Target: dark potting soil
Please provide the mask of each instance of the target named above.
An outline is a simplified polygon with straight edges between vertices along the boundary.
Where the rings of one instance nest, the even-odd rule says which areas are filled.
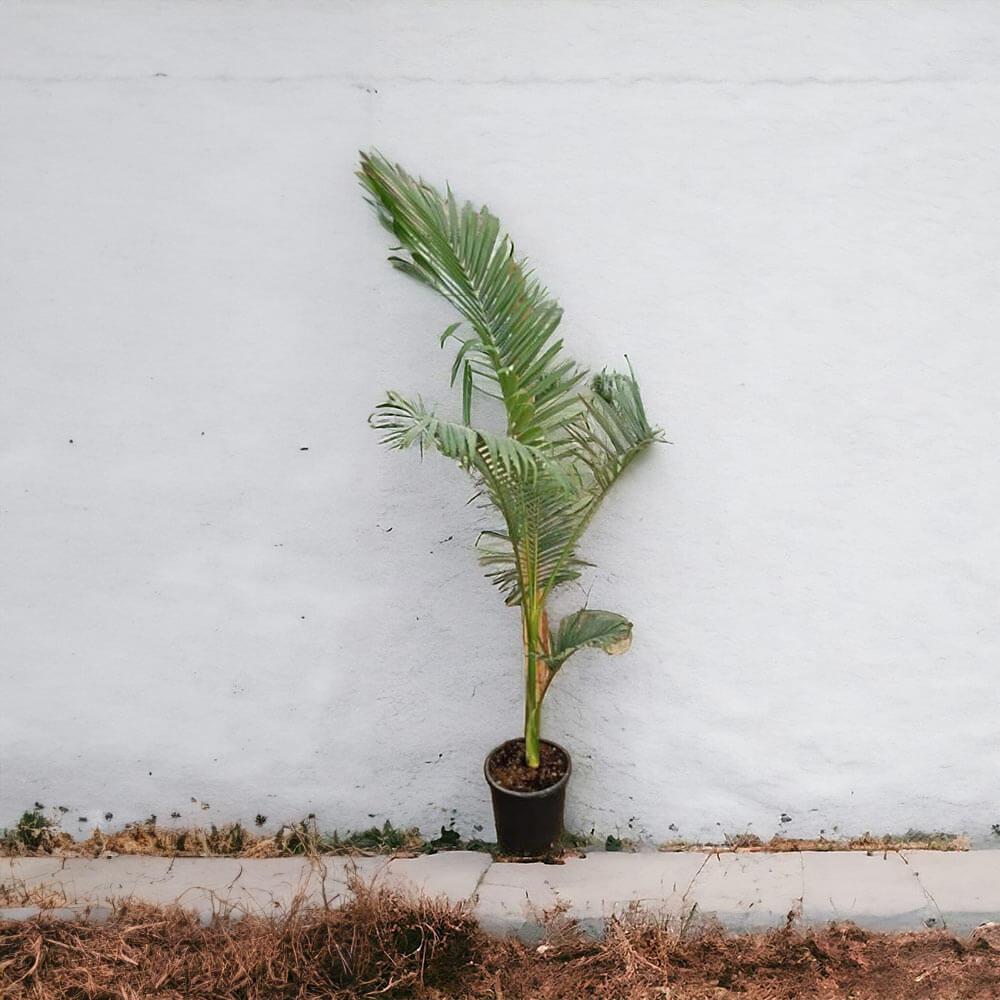
[[[536,768],[528,767],[524,750],[524,739],[520,738],[501,745],[491,756],[489,763],[489,774],[496,783],[509,790],[521,792],[540,791],[557,783],[567,771],[568,765],[567,756],[558,748],[543,741],[540,746],[540,765]]]

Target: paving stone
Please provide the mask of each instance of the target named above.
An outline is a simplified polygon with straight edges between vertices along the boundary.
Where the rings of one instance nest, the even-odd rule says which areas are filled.
[[[476,895],[476,914],[488,932],[517,933],[529,940],[538,938],[544,912],[558,906],[586,929],[600,931],[607,917],[633,907],[668,917],[713,916],[729,929],[739,931],[784,925],[790,912],[809,925],[847,919],[872,929],[917,929],[937,925],[964,934],[987,920],[1000,919],[1000,850],[964,853],[915,852],[866,855],[859,852],[748,853],[590,854],[561,864],[491,864],[487,854],[457,852],[407,859],[326,857],[311,861],[300,858],[271,859],[119,857],[104,859],[2,858],[0,882],[24,890],[43,889],[58,907],[10,906],[0,911],[0,919],[27,919],[40,912],[71,919],[89,913],[89,919],[106,919],[114,904],[134,900],[163,905],[175,903],[196,911],[202,921],[253,914],[283,915],[299,904],[340,906],[350,897],[353,880],[457,900]]]
[[[122,856],[108,859],[67,859],[64,865],[21,880],[27,889],[41,888],[61,893],[69,904],[107,904],[133,900],[159,905],[177,904],[196,911],[204,921],[232,914],[282,915],[298,903],[339,906],[350,896],[348,881],[353,875],[371,883],[386,864],[386,858],[325,858],[310,862],[305,859],[170,858]]]
[[[17,880],[36,879],[58,871],[63,863],[63,859],[55,857],[27,857],[25,858],[0,858],[0,884],[4,884],[12,879]]]
[[[669,917],[680,917],[685,910],[685,898],[697,873],[705,861],[705,855],[690,853],[659,853],[641,854],[593,853],[583,858],[568,858],[563,865],[504,863],[492,865],[480,884],[476,911],[481,923],[490,933],[512,931],[527,939],[534,939],[542,923],[544,912],[558,906],[564,907],[566,917],[578,921],[588,930],[600,932],[607,917],[633,909]]]
[[[299,905],[339,907],[351,896],[350,881],[355,877],[367,884],[372,882],[385,865],[385,858],[350,858],[330,857],[311,861],[295,858],[261,859],[177,859],[169,872],[156,883],[136,891],[137,898],[159,903],[177,902],[186,908],[195,909],[202,920],[251,914],[261,916],[283,916]]]
[[[145,886],[166,871],[171,859],[160,857],[119,856],[112,858],[87,859],[83,858],[67,858],[56,871],[24,880],[29,887],[41,887],[62,890],[68,903],[102,903],[131,897],[138,886]]]
[[[475,904],[475,916],[486,933],[504,936],[512,933],[528,942],[541,938],[542,914],[556,905],[556,898],[550,887],[540,879],[532,886],[524,886],[490,883],[484,879],[479,888]]]
[[[695,916],[715,918],[726,929],[741,932],[785,926],[790,914],[798,915],[803,894],[803,864],[798,853],[737,852],[708,855],[687,897],[688,902],[697,906]]]
[[[43,915],[55,919],[83,919],[94,923],[104,922],[113,915],[113,908],[109,906],[83,904],[42,910]]]
[[[874,930],[916,930],[936,925],[939,917],[906,863],[896,852],[866,854],[862,852],[801,852],[804,874],[802,917],[803,923],[815,925],[831,921],[851,921]]]
[[[198,913],[201,920],[207,922],[219,916],[228,916],[234,911],[264,915],[278,915],[287,911],[296,895],[310,883],[310,872],[301,859],[276,859],[281,863],[275,868],[263,868],[260,863],[264,859],[208,858],[176,858],[163,873],[152,874],[146,883],[134,885],[133,898],[159,905],[177,904]]]
[[[407,859],[399,858],[390,860],[385,870],[377,880],[377,884],[411,896],[422,894],[432,897],[443,896],[453,902],[472,898],[491,863],[490,855],[478,852],[456,851]]]
[[[72,905],[74,906],[51,907],[29,906],[0,908],[0,920],[27,920],[37,916],[43,916],[50,919],[63,919],[67,920],[84,919],[94,922],[105,922],[113,913],[112,907],[84,905]]]
[[[936,926],[943,926],[959,935],[969,933],[982,923],[1000,920],[1000,851],[956,852],[909,851],[901,855],[908,865],[907,871],[916,880],[936,918]]]
[[[248,887],[263,884],[273,886],[280,882],[290,890],[290,899],[298,895],[311,904],[338,907],[353,896],[352,885],[356,882],[364,886],[372,885],[380,872],[384,870],[387,860],[383,857],[368,857],[350,858],[331,856],[305,862],[300,871],[298,884],[293,884],[295,872],[286,859],[268,859],[248,869],[242,881]]]

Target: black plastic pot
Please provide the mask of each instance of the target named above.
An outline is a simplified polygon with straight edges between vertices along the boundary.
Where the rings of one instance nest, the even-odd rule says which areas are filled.
[[[514,740],[493,749],[484,762],[484,773],[490,788],[498,843],[504,853],[526,857],[538,857],[547,854],[562,836],[565,794],[572,767],[570,755],[564,748],[547,740],[541,741],[559,750],[566,759],[566,772],[555,784],[538,791],[524,792],[507,789],[495,782],[490,773],[490,762],[496,752],[510,743],[519,742]]]

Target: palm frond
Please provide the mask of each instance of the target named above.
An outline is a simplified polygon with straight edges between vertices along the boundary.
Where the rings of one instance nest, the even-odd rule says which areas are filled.
[[[572,550],[571,536],[580,505],[587,499],[578,489],[567,491],[561,482],[552,481],[543,473],[529,482],[501,479],[495,486],[490,500],[505,516],[505,529],[482,531],[477,542],[481,564],[488,568],[487,577],[502,590],[509,605],[521,605],[525,587],[534,594],[580,577],[579,567],[590,565],[570,552],[568,559],[563,556],[568,544]]]
[[[563,312],[514,252],[514,245],[485,206],[477,210],[469,201],[460,206],[449,188],[445,195],[378,155],[362,154],[359,176],[383,225],[397,237],[406,256],[390,256],[393,265],[442,294],[462,315],[473,331],[463,339],[452,373],[453,384],[462,370],[464,420],[471,418],[471,399],[474,388],[491,393],[490,383],[504,402],[508,420],[507,435],[527,444],[541,447],[580,406],[578,388],[587,375],[570,360],[559,357],[563,343],[555,335]]]
[[[566,522],[561,549],[547,554],[551,573],[544,579],[543,596],[560,583],[562,570],[576,560],[575,547],[609,490],[634,459],[653,443],[663,440],[662,431],[650,425],[646,417],[637,380],[629,364],[629,374],[604,371],[592,379],[589,394],[582,398],[582,413],[562,426],[563,440],[554,446],[555,453],[573,469],[574,482],[578,483],[576,503],[565,509]]]
[[[419,396],[412,401],[393,391],[388,391],[386,400],[377,406],[369,419],[371,427],[385,432],[379,442],[398,451],[417,444],[422,453],[425,446],[431,445],[442,454],[458,462],[464,468],[479,475],[492,491],[496,483],[509,481],[529,483],[542,474],[565,490],[569,485],[565,472],[544,453],[509,436],[493,434],[458,423],[438,418]]]
[[[630,365],[628,374],[604,371],[592,378],[590,394],[583,400],[584,412],[580,418],[565,425],[566,438],[575,446],[575,455],[592,476],[595,492],[604,495],[633,459],[652,443],[663,440],[662,431],[650,425],[646,416],[638,384]]]
[[[606,611],[584,608],[562,619],[556,631],[552,636],[550,652],[546,659],[553,674],[574,653],[586,647],[597,647],[610,655],[624,653],[630,647],[632,635],[632,623],[622,615]]]

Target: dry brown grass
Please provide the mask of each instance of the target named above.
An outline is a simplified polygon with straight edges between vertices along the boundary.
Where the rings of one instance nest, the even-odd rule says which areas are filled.
[[[660,851],[703,851],[723,853],[736,851],[749,852],[785,853],[811,851],[822,852],[866,852],[870,854],[918,850],[953,851],[969,851],[971,846],[968,838],[948,833],[927,833],[909,830],[907,834],[874,836],[868,833],[855,837],[837,839],[817,838],[787,838],[775,836],[765,841],[753,834],[740,834],[728,836],[723,844],[695,844],[684,841],[668,841],[659,846]]]
[[[97,827],[87,839],[64,847],[61,854],[96,857],[106,853],[125,855],[169,856],[232,856],[273,857],[282,854],[279,840],[280,834],[270,837],[258,837],[246,831],[239,824],[221,827],[163,828],[150,823],[142,824],[135,823],[113,833],[104,833]]]
[[[60,885],[52,886],[45,884],[29,885],[25,880],[7,875],[0,877],[0,908],[36,906],[44,908],[61,907],[67,905],[68,901],[64,888]]]
[[[397,830],[389,825],[343,836],[321,834],[313,816],[299,822],[284,824],[272,835],[255,835],[238,823],[215,827],[162,827],[153,818],[143,823],[132,823],[115,832],[105,832],[96,827],[85,840],[77,841],[54,824],[29,829],[30,836],[20,836],[17,827],[0,841],[0,856],[99,857],[106,854],[121,855],[272,858],[286,856],[314,857],[324,853],[351,856],[393,853],[412,855],[439,845],[439,841],[426,842],[417,829]],[[25,818],[37,816],[26,812]]]
[[[735,937],[709,927],[693,928],[631,916],[610,922],[603,941],[586,937],[560,913],[550,915],[547,936],[539,947],[485,937],[467,907],[426,900],[411,901],[356,885],[357,897],[341,910],[296,909],[282,921],[253,917],[204,925],[181,909],[126,905],[104,924],[45,919],[0,923],[0,995],[5,1000],[99,1000],[148,998],[232,1000],[386,998],[400,1000],[698,1000],[737,997],[743,1000],[882,1000],[994,1000],[1000,993],[1000,943],[988,932],[964,944],[942,932],[889,935],[867,933],[849,924],[806,933],[790,930]]]

